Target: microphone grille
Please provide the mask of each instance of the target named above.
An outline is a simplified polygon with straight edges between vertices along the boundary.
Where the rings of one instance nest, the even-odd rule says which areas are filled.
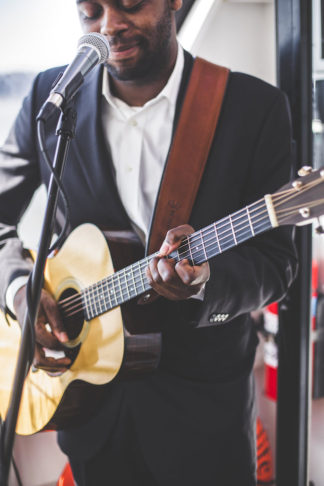
[[[105,62],[108,58],[109,54],[109,44],[106,38],[102,34],[93,32],[93,33],[86,34],[81,37],[78,42],[78,48],[84,45],[93,46],[97,50],[99,57],[98,64]]]

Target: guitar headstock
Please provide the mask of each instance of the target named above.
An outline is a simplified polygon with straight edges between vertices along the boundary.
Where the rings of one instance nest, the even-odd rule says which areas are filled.
[[[300,225],[309,224],[315,219],[324,214],[324,167],[313,171],[308,166],[299,170],[299,178],[287,184],[282,187],[272,195],[272,200],[277,220],[279,225],[284,225],[289,224]]]

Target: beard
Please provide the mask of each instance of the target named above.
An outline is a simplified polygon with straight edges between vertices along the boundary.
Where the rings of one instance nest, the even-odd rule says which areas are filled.
[[[148,80],[154,80],[158,78],[160,74],[169,63],[170,55],[170,43],[172,28],[172,21],[171,12],[166,5],[164,13],[156,25],[146,37],[140,36],[137,37],[138,44],[141,48],[142,53],[135,65],[127,66],[127,63],[117,67],[108,63],[106,65],[110,75],[117,80],[124,81],[134,81],[143,79]],[[116,39],[112,39],[112,44],[119,41],[119,36],[116,36]],[[122,42],[122,34],[120,38]]]

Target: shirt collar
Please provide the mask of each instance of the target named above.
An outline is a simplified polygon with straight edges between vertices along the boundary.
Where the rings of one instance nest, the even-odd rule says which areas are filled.
[[[176,62],[173,70],[166,85],[163,88],[159,94],[155,97],[147,102],[141,107],[131,107],[135,111],[139,111],[145,107],[149,106],[155,103],[161,99],[165,98],[169,101],[171,105],[175,106],[180,85],[181,81],[182,73],[184,65],[184,54],[183,49],[178,43],[178,50]],[[130,108],[126,103],[112,95],[110,90],[108,73],[107,69],[104,69],[103,77],[102,92],[103,95],[109,104],[115,108],[119,109],[123,106]]]

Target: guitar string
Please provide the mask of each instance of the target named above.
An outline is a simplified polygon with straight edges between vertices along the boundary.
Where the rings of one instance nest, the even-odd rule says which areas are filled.
[[[154,254],[122,270],[118,272],[121,276],[125,278],[129,272],[129,270],[133,267],[134,271],[143,270],[144,265],[145,269],[149,261],[156,255]],[[197,249],[193,249],[192,255],[196,256],[205,251],[204,249],[208,251],[212,245],[206,244],[210,241],[215,242],[215,237],[206,240],[202,243],[202,239],[200,235],[199,237],[200,242]],[[223,233],[219,233],[219,242],[224,244],[229,239],[233,239],[232,233],[228,226],[229,224],[227,222],[227,228]],[[103,285],[106,283],[111,283],[108,280],[115,278],[116,274],[113,274],[99,282],[96,283],[86,289],[82,290],[91,292],[96,291],[98,285]],[[60,305],[63,307],[70,304],[72,300],[74,301],[78,298],[74,295],[60,301]],[[242,239],[242,231],[247,228],[249,229],[248,233],[245,232],[244,236],[251,233],[250,225],[247,225],[240,228],[236,228],[237,232],[240,232],[240,236]],[[191,253],[186,250],[185,252],[179,252],[179,257],[189,257]],[[205,235],[205,231],[202,231],[204,237],[209,234],[215,234],[215,228],[213,227],[212,231],[211,231]],[[257,220],[253,220],[254,226],[265,218]],[[126,289],[118,283],[119,286],[121,291]],[[134,283],[139,283],[139,280],[136,279]],[[222,252],[227,248],[223,247]],[[127,285],[127,282],[125,281],[121,283],[124,283]],[[79,295],[79,300],[83,298]],[[139,276],[135,274],[135,277]],[[226,235],[225,237],[222,235]]]
[[[286,200],[296,195],[296,190],[290,190],[283,191],[281,193],[277,193],[273,196],[273,199],[276,199],[276,203],[277,207],[279,205],[277,201],[284,198]],[[90,295],[89,296],[91,300],[90,304],[94,305],[95,306],[99,303],[100,307],[100,311],[102,311],[101,306],[101,302],[95,299],[98,295],[99,297],[98,288],[98,284],[96,284],[95,283],[93,289],[89,289],[89,295],[91,291],[92,290],[97,292],[97,296],[95,295]],[[121,295],[123,300],[124,300],[123,289],[124,291],[125,287],[124,288],[119,284],[119,290],[120,294],[116,293],[116,291],[113,292],[113,294],[109,300],[110,300],[110,305],[112,305],[111,303],[111,299],[115,300],[116,305],[118,305],[118,299],[119,299]],[[242,209],[233,215],[233,216],[246,211],[249,207],[259,204],[263,202],[263,200],[258,200],[260,201],[257,201],[252,205],[246,208]],[[204,235],[205,231],[203,230],[199,230],[201,231],[195,233],[196,240],[200,239],[201,242],[202,240],[202,233]],[[134,272],[132,271],[131,273],[133,281],[133,288],[135,288],[135,296],[137,293],[137,288],[136,283],[138,283],[138,280],[134,280]],[[203,241],[202,246],[201,250],[198,244],[198,250],[194,252],[195,254],[200,253],[206,249],[208,249],[208,245],[206,246],[205,246]],[[146,258],[144,262],[138,262],[140,271],[142,271],[141,265],[144,263],[146,268],[147,264],[147,260]],[[182,255],[190,256],[190,251],[189,253],[187,249]],[[285,195],[292,193],[290,192],[294,192],[293,196],[289,195],[291,196],[285,197]],[[124,276],[125,278],[125,283],[127,288],[126,275],[126,273]],[[186,241],[184,246],[188,245],[189,241]],[[303,187],[304,191],[308,189],[306,186]],[[75,313],[79,312],[83,308],[78,309]],[[213,223],[210,227],[213,227],[217,224]],[[145,291],[145,288],[141,288],[141,292]],[[190,244],[192,244],[193,240],[194,239],[190,239]],[[228,219],[229,217],[225,218],[223,218],[223,221]],[[316,181],[315,183],[308,185],[316,185]],[[303,191],[299,190],[298,192],[299,194]],[[234,221],[241,219],[242,218],[237,218]],[[103,282],[98,283],[103,286]],[[227,238],[231,237],[228,234],[226,238]],[[112,281],[113,287],[115,283],[115,282]],[[130,288],[131,292],[133,290],[131,286]],[[242,231],[243,228],[242,228],[238,231]],[[220,240],[222,241],[225,239],[223,238]],[[224,248],[221,250],[223,251],[226,249]],[[282,212],[284,210],[282,210],[278,212]],[[142,277],[141,273],[139,277]],[[70,311],[73,308],[69,308]],[[98,311],[96,308],[96,312],[98,313]],[[135,275],[136,278],[138,276],[136,275]],[[254,220],[254,224],[256,223]],[[227,221],[227,225],[229,224]],[[137,270],[139,269],[135,269],[135,271]],[[110,282],[106,282],[107,284]],[[74,305],[73,310],[75,307]],[[238,230],[237,227],[236,230]],[[74,303],[76,303],[75,300]],[[227,231],[228,233],[228,228]],[[112,277],[114,276],[109,276]],[[92,299],[94,298],[95,300]],[[143,283],[142,286],[143,287]]]
[[[289,208],[289,212],[287,209],[287,214],[284,215],[281,219],[284,221],[288,218],[296,213],[296,209],[302,209],[302,207],[294,206],[296,207],[293,207]],[[315,207],[319,204],[323,204],[324,202],[324,198],[317,200],[309,204],[307,204],[307,208],[310,208]],[[316,218],[316,216],[313,217]]]
[[[314,187],[323,183],[323,180],[320,180],[316,179],[316,180],[309,183],[297,189],[296,188],[289,191],[289,194],[285,197],[283,202],[285,203],[290,200],[296,197],[300,197],[300,195],[314,188]],[[311,203],[305,203],[299,207],[301,208],[306,205],[305,204],[309,205]],[[276,193],[272,198],[276,199]]]
[[[109,285],[115,288],[114,274],[110,276],[106,283],[107,288],[102,298],[108,303],[109,299],[109,307],[105,308],[105,312],[140,294],[151,288],[151,287],[146,280],[147,288],[140,284],[142,287],[138,293],[138,288],[136,284],[143,280],[146,276],[141,273],[139,281],[137,278],[138,274],[135,274],[136,282],[133,287],[129,287],[126,279],[126,275],[124,275],[125,281],[124,280],[125,286],[118,284],[118,288],[112,291],[112,294],[109,293]],[[76,298],[73,302],[74,305],[65,308],[65,317],[71,317],[85,309],[88,312],[90,319],[102,313],[98,311],[97,304],[99,303],[93,289],[90,293],[88,289],[84,289],[90,302],[83,305],[82,300],[82,295],[79,296],[78,303]],[[142,262],[136,271],[144,272],[147,266],[147,262]],[[222,252],[234,246],[231,244],[229,248],[223,248]],[[126,288],[128,294],[125,299],[124,292]],[[195,252],[195,254],[203,252],[200,250],[199,252]],[[135,291],[134,295],[129,293]],[[208,245],[210,249],[213,245]],[[214,248],[218,248],[218,246],[214,245]],[[146,260],[154,258],[152,256]],[[249,235],[251,235],[251,231],[249,231]]]
[[[118,283],[119,287],[118,291],[112,290],[112,294],[110,296],[108,286],[107,288],[108,296],[109,300],[110,308],[114,307],[125,301],[125,298],[123,292],[126,289],[128,292],[128,285],[126,279],[126,270],[124,274],[126,288]],[[97,314],[98,316],[97,303],[101,306],[101,302],[95,298],[98,296],[98,290],[97,284],[94,284],[94,288],[86,289],[90,303],[90,305],[85,304],[86,310],[91,310],[93,314]],[[77,313],[81,311],[83,307],[80,301],[81,306],[79,308],[74,300],[74,306],[69,307],[68,311],[74,310],[74,312],[67,314],[70,316]],[[139,266],[141,273],[143,269],[141,265],[145,264],[145,269],[147,265],[147,260],[144,262],[139,262]],[[135,284],[135,281],[133,277],[135,291],[135,295],[131,297],[133,297],[138,294],[137,289],[136,283],[138,283],[137,279]],[[110,276],[111,282],[106,282],[107,284],[111,283],[115,288],[115,282],[113,281],[114,275]],[[186,252],[181,255],[189,257],[189,253]],[[197,250],[194,254],[201,253],[202,249],[199,249],[197,253]],[[145,287],[140,289],[141,293],[145,291]],[[229,233],[226,238],[232,237]],[[92,307],[96,307],[94,313]],[[130,287],[131,293],[134,289]],[[119,302],[120,297],[122,297],[122,301]],[[212,245],[208,245],[204,248],[208,249],[208,246]],[[107,302],[107,294],[102,298],[106,297]],[[225,238],[221,238],[223,242]],[[94,291],[97,293],[97,296],[94,293]],[[221,250],[224,251],[225,247]],[[81,295],[79,300],[82,299]],[[242,232],[242,227],[240,231]],[[103,284],[100,282],[101,286]],[[253,222],[256,224],[256,221]],[[150,286],[147,287],[150,288]]]
[[[210,233],[214,233],[215,229],[215,225],[218,230],[225,226],[220,224],[224,221],[226,222],[226,226],[228,226],[228,219],[230,216],[224,218],[217,223],[218,229],[215,222],[204,229],[196,232],[190,236],[190,244],[193,245],[196,241],[198,242],[202,240],[201,233],[204,237],[209,235],[205,232],[211,227]],[[264,199],[261,199],[250,205],[244,208],[233,214],[233,216],[243,213],[239,218],[233,219],[233,222],[237,222],[238,220],[243,218],[246,219],[245,215],[246,211],[255,206],[259,204],[264,204]],[[286,189],[286,190],[275,193],[272,197],[278,201],[283,198],[288,194],[293,193],[294,197],[296,194],[296,190],[292,189]],[[103,284],[104,281],[98,282],[100,283],[93,284],[93,289],[89,288],[90,292],[92,290],[97,290],[97,285]],[[66,302],[75,297],[76,296],[71,296],[61,301],[61,303]],[[181,247],[185,247],[188,243],[186,239],[183,244],[178,249],[180,254]],[[239,224],[236,224],[236,231],[241,231],[243,228],[239,228]],[[227,236],[228,238],[232,234],[228,228],[225,230],[231,234]],[[308,186],[304,186],[304,190],[308,190]],[[251,214],[257,210],[255,209],[249,212]],[[202,249],[204,251],[204,242]],[[316,180],[313,184],[317,184]],[[254,220],[254,224],[258,223]],[[222,236],[221,232],[218,236]],[[135,266],[135,263],[130,267]],[[317,182],[321,184],[321,181]],[[301,190],[298,191],[300,194]],[[263,211],[266,213],[268,211]],[[200,252],[202,250],[197,250]],[[179,255],[182,256],[182,254]]]
[[[306,205],[308,206],[302,205],[294,206],[290,206],[289,209],[286,210],[282,209],[278,210],[278,213],[283,213],[281,212],[285,211],[290,214],[288,215],[295,214],[298,209],[300,210],[301,209],[304,207],[311,208],[315,207],[322,203],[323,203],[324,198],[323,198],[312,201]]]
[[[149,261],[154,258],[155,254],[147,257],[141,261],[129,266],[117,273],[109,276],[108,279],[114,277],[119,273],[125,280],[125,277],[134,273],[141,267],[141,271],[144,264],[145,268]],[[88,290],[90,292],[97,291],[97,287],[101,285],[101,286],[109,282],[106,278],[101,281],[96,283],[84,290]],[[60,301],[62,307],[69,304],[77,298],[74,294]],[[201,242],[203,241],[203,246],[207,249],[209,245],[205,245],[210,240],[202,240],[201,236],[199,236],[200,240],[199,244],[198,253],[205,251],[201,248]],[[221,236],[227,233],[226,238],[232,237],[227,228],[225,232],[218,234]],[[180,257],[186,256],[190,256],[185,253],[178,252]],[[118,281],[118,286],[124,290],[125,288]],[[138,282],[137,278],[134,282],[136,289],[137,287],[136,285]],[[223,244],[225,238],[220,238],[220,240]],[[203,236],[208,235],[204,230]],[[240,228],[239,231],[242,232],[242,228]],[[254,224],[258,223],[254,220]],[[212,232],[214,235],[214,227]],[[195,251],[195,256],[197,253],[197,251]],[[136,273],[134,277],[137,277]],[[80,295],[80,300],[82,297]],[[119,276],[115,278],[119,278]],[[123,282],[127,284],[127,282]]]
[[[296,189],[288,189],[276,193],[271,197],[277,201],[275,202],[279,201],[288,194],[289,195],[293,193],[293,196],[290,196],[290,198],[297,195],[304,190],[308,190],[309,186],[318,184],[323,181],[314,181],[313,184],[309,183],[296,193]],[[201,232],[206,233],[204,236],[208,235],[205,230],[211,229],[211,233],[213,233],[215,229],[214,227],[217,223],[213,223],[206,228],[195,233],[190,236],[190,244],[192,244],[199,239],[201,239]],[[248,209],[261,203],[264,203],[264,199],[262,199],[257,201],[249,206],[240,210],[236,213],[232,216],[238,215],[240,213],[245,213]],[[219,230],[224,226],[219,225],[222,221],[226,221],[227,226],[228,224],[227,220],[228,216],[217,222]],[[61,303],[68,301],[74,298],[74,296],[71,296],[61,301]],[[188,244],[185,240],[185,244],[180,245],[179,249],[180,251],[182,246],[186,246]],[[255,210],[250,211],[250,215],[257,210],[253,209]],[[234,222],[239,220],[241,218],[235,218]],[[285,197],[285,202],[287,199]]]
[[[149,260],[154,257],[154,255],[146,259],[141,262],[137,262],[137,268],[135,263],[127,268],[119,272],[125,280],[124,282],[125,286],[121,285],[118,281],[118,286],[119,288],[117,292],[112,291],[111,298],[109,295],[109,291],[107,287],[108,297],[110,301],[114,299],[116,303],[120,297],[124,300],[123,290],[128,290],[128,284],[126,280],[129,270],[131,270],[131,275],[136,271],[140,270],[140,274],[139,274],[141,282],[142,282],[142,275],[143,265],[146,267]],[[201,245],[202,238],[202,234],[205,238],[205,236],[211,233],[214,235],[215,231],[215,223],[206,228],[195,233],[197,242],[199,237],[198,249],[193,252],[195,256],[206,250],[212,246],[210,245],[205,245],[211,240],[204,240]],[[106,280],[96,283],[84,290],[89,296],[93,305],[97,304],[101,305],[101,300],[96,300],[96,295],[93,295],[95,291],[98,295],[98,286],[111,283],[115,286],[115,282],[113,280],[116,274],[108,277],[108,281]],[[224,218],[226,220],[226,231],[222,233],[218,233],[219,237],[219,242],[224,244],[225,240],[230,238],[233,239],[233,231],[229,227],[229,222]],[[236,231],[241,233],[241,239],[242,237],[242,229],[248,228],[250,234],[250,225],[244,226],[240,228],[238,224],[236,224]],[[184,252],[179,252],[180,257],[191,257],[190,252],[186,251]],[[132,277],[134,285],[135,291],[137,293],[137,284],[140,281]],[[262,204],[262,208],[266,206],[264,200],[260,200],[253,204]],[[244,213],[244,223],[246,219],[245,212],[246,214],[246,208],[239,210],[240,213]],[[69,299],[72,299],[74,296],[64,300],[65,304],[62,305],[70,305],[71,302],[65,302]],[[263,219],[253,220],[254,226]],[[191,246],[194,240],[192,237],[194,235],[190,235],[190,244]],[[143,287],[139,290],[142,292],[146,290],[142,283],[141,286]],[[242,218],[240,217],[232,220],[235,222]],[[187,246],[189,241],[185,241],[185,245],[181,246]],[[219,229],[225,226],[224,224],[217,229]],[[211,228],[211,230],[208,234],[208,228]],[[82,298],[82,296],[78,296],[80,301]],[[215,242],[215,237],[213,237],[212,241]],[[75,302],[78,298],[77,296],[73,302]],[[69,307],[69,309],[73,309],[76,307]],[[228,248],[223,248],[222,251],[226,250]],[[226,233],[226,237],[221,237]],[[131,292],[134,290],[130,287]],[[263,213],[267,213],[266,209]],[[247,234],[245,232],[244,238]],[[135,277],[139,276],[135,274]],[[102,291],[101,293],[101,299],[102,297]],[[216,223],[219,225],[220,222]],[[107,294],[105,296],[107,299]],[[249,212],[252,214],[252,211]]]
[[[208,234],[214,234],[215,230],[214,227],[216,223],[213,223],[202,230],[204,234],[204,236],[208,236]],[[225,225],[220,225],[221,222],[226,220],[228,218],[223,218],[223,219],[217,222],[217,227],[218,232],[222,228],[226,227],[226,232],[228,231],[228,227],[227,229],[229,222],[228,224],[227,220]],[[190,237],[190,241],[191,243],[195,241],[194,236],[195,236],[197,240],[201,238],[200,234],[199,235],[199,236],[196,234],[201,232],[199,230],[191,235],[189,235]],[[183,248],[188,244],[186,239],[179,247],[178,250],[180,251],[182,247]],[[253,204],[262,204],[265,208],[265,205],[264,200],[260,200]],[[66,302],[73,298],[73,296],[71,296],[66,298],[59,302]],[[244,217],[243,213],[240,218],[235,219],[234,222],[235,222]],[[131,267],[135,265],[136,264],[134,264],[127,267],[126,267],[125,271],[129,269]],[[240,210],[237,214],[240,212],[246,212],[246,208]],[[254,218],[253,214],[256,210],[252,211],[250,211],[250,213]],[[97,285],[97,283],[96,283],[91,286],[88,287],[90,288]],[[260,221],[258,220],[254,221],[254,225]],[[219,233],[219,236],[221,236],[225,233]],[[158,252],[155,254],[151,255],[151,257],[154,257]],[[209,233],[205,231],[209,230],[210,228],[211,230]],[[244,220],[243,222],[245,222],[246,216]],[[236,225],[238,227],[239,225],[240,224]],[[266,213],[266,211],[263,212]],[[147,256],[146,259],[148,258]]]
[[[125,299],[124,291],[126,290],[132,293],[135,289],[135,294],[130,297],[134,297],[140,293],[142,293],[151,288],[151,287],[146,280],[147,288],[143,287],[142,283],[143,277],[146,279],[144,272],[148,264],[148,261],[154,257],[152,256],[144,262],[141,262],[133,273],[135,278],[133,287],[129,287],[127,281],[127,275],[123,274],[124,282],[118,283],[118,289],[109,293],[109,285],[116,287],[115,283],[116,283],[115,274],[111,275],[105,283],[106,289],[103,293],[102,298],[107,302],[109,299],[110,308],[116,307],[129,298],[128,294]],[[82,305],[82,295],[78,294],[75,300],[65,304],[65,312],[74,311],[73,313],[66,314],[66,318],[81,311],[85,307],[87,310],[97,306],[100,302],[95,294],[97,286],[89,291],[89,288],[85,289],[87,297],[90,299],[90,304]],[[207,251],[211,248],[218,248],[218,246],[211,244],[213,245],[206,245],[205,248]],[[203,253],[203,250],[194,251],[195,256],[198,254]],[[231,244],[229,248],[223,247],[222,251],[225,251],[233,246]],[[140,292],[138,292],[137,284],[141,285]],[[251,235],[251,231],[249,228],[249,236]],[[189,257],[189,251],[187,256],[185,253],[182,254]],[[141,274],[135,273],[139,271]],[[136,279],[139,275],[140,279]],[[105,311],[110,309],[108,307]],[[121,302],[118,301],[122,298]],[[230,238],[229,234],[227,238]],[[222,241],[225,241],[224,237]],[[198,264],[203,262],[197,262]]]
[[[227,219],[225,216],[224,218],[217,222],[218,227],[217,228],[218,230],[223,228],[225,225],[221,226],[220,225],[221,222],[226,220]],[[60,303],[67,302],[75,296],[70,296],[60,301]],[[200,232],[196,232],[189,236],[193,239],[191,239],[191,244],[194,240],[193,236]],[[178,249],[179,250],[186,245],[186,240],[183,241],[185,242],[181,244]],[[264,204],[264,200],[259,200],[252,205],[254,205],[262,203]],[[236,213],[238,214],[240,212],[246,211],[245,207]],[[210,225],[205,228],[204,229],[203,231],[208,229],[212,227],[214,225]],[[93,286],[97,285],[97,283],[95,283],[88,287],[89,289]],[[214,228],[211,229],[210,233],[214,233]],[[238,218],[234,221],[237,221],[242,218]],[[254,211],[250,211],[251,215]],[[196,239],[198,239],[198,236],[196,236]],[[134,264],[129,267],[136,265]],[[158,254],[158,253],[159,252],[155,253]],[[226,225],[227,226],[228,222]],[[200,239],[200,234],[199,237]]]
[[[116,292],[114,290],[112,295],[109,295],[109,288],[107,287],[107,293],[100,298],[106,298],[107,303],[107,296],[108,296],[110,307],[111,308],[115,307],[121,304],[127,300],[131,297],[132,298],[141,293],[151,288],[151,287],[147,282],[148,288],[142,287],[139,293],[136,284],[133,287],[128,288],[127,282],[125,278],[126,287],[124,287],[118,283],[119,287]],[[93,291],[91,296],[90,293],[88,297],[90,300],[90,305],[83,306],[81,302],[79,308],[77,303],[74,302],[75,306],[71,306],[65,311],[70,311],[74,309],[74,312],[70,312],[67,316],[71,316],[81,311],[85,306],[86,310],[90,310],[93,315],[91,318],[98,314],[97,304],[101,302],[96,299],[98,295],[98,291],[96,295]],[[134,289],[136,294],[126,296],[125,300],[124,292],[125,288],[129,292],[133,292]],[[111,282],[107,282],[107,284],[111,283],[115,288],[115,282],[112,280]],[[224,250],[234,247],[231,244],[229,248],[223,248],[223,252]],[[144,270],[148,264],[145,262]],[[143,267],[141,266],[140,270],[143,271]],[[105,311],[109,311],[109,308],[106,308]],[[249,235],[251,235],[251,231],[249,229]],[[123,299],[119,302],[120,297]],[[203,251],[199,250],[199,254]],[[140,281],[136,279],[136,283]],[[97,291],[97,287],[93,290]],[[207,245],[210,247],[213,245]],[[201,261],[196,263],[202,263]],[[134,277],[137,277],[136,273]],[[113,275],[109,277],[115,277]],[[267,225],[266,229],[269,227]]]
[[[85,306],[87,311],[91,311],[90,315],[90,319],[105,312],[109,310],[109,307],[104,309],[102,312],[101,302],[97,300],[97,297],[105,297],[98,293],[98,287],[95,288],[97,295],[92,292],[92,296],[89,292],[89,305]],[[128,285],[126,279],[126,275],[124,275],[126,288],[128,295],[128,299],[134,297],[140,293],[142,293],[152,287],[148,283],[148,289],[143,284],[143,279],[141,273],[140,273],[142,283],[142,287],[138,293],[137,282],[138,284],[137,275],[132,274],[132,277],[134,286],[128,289]],[[111,309],[121,304],[126,300],[124,294],[125,287],[123,287],[119,282],[119,289],[113,291],[113,295],[109,296],[109,303]],[[83,308],[82,304],[79,308],[75,302],[75,305],[70,307],[68,310],[69,312],[68,317],[80,312]],[[135,295],[130,295],[129,291],[132,292],[135,288]],[[100,307],[99,312],[97,306],[98,302]],[[112,279],[112,283],[115,288],[115,283]],[[199,249],[198,251],[200,254],[202,250]],[[206,253],[204,247],[203,248],[205,255]],[[120,297],[123,299],[119,302]],[[226,247],[221,250],[226,250]],[[142,268],[139,269],[142,273]],[[108,286],[106,291],[109,291]],[[145,261],[145,268],[147,264]],[[202,260],[205,261],[206,257]],[[233,246],[232,244],[230,248]],[[189,258],[189,252],[188,255]]]
[[[100,311],[102,311],[101,305],[102,301],[97,299],[97,297],[102,298],[101,299],[106,297],[107,302],[107,294],[103,295],[98,293],[98,285],[95,285],[95,287],[91,289],[86,289],[90,305],[86,305],[86,308],[90,308],[93,306],[97,307],[98,303],[100,307]],[[123,292],[125,289],[118,281],[119,290],[111,290],[112,294],[110,296],[108,286],[107,289],[110,307],[115,306],[123,302],[125,298]],[[125,270],[124,274],[125,282],[126,290],[132,292],[135,288],[135,295],[137,295],[138,291],[136,283],[140,282],[134,278],[134,272],[132,272],[132,276],[134,287],[130,287],[128,290],[128,284],[126,280],[127,275]],[[76,305],[69,306],[68,312],[74,310],[73,314],[77,313],[81,310],[82,306],[78,308],[75,300],[74,302],[72,302]],[[141,281],[142,281],[142,277],[141,273],[143,269],[141,267],[144,262],[139,264]],[[115,283],[112,278],[111,282],[107,282],[107,284],[112,283],[113,287],[115,287]],[[142,283],[141,293],[145,291],[145,287]],[[200,253],[202,251],[198,246],[198,253],[196,250],[195,254]],[[93,314],[98,314],[97,308],[95,308],[95,312],[92,311]],[[183,253],[184,256],[189,256],[189,254]],[[103,287],[103,282],[98,283]],[[147,265],[147,261],[145,261],[145,268]],[[120,297],[122,297],[122,301],[119,302]],[[149,284],[147,288],[150,288]],[[224,238],[221,239],[223,242]],[[226,236],[229,238],[229,235]],[[79,297],[82,299],[82,296]],[[71,315],[71,312],[68,314]],[[135,277],[137,277],[136,273]]]

